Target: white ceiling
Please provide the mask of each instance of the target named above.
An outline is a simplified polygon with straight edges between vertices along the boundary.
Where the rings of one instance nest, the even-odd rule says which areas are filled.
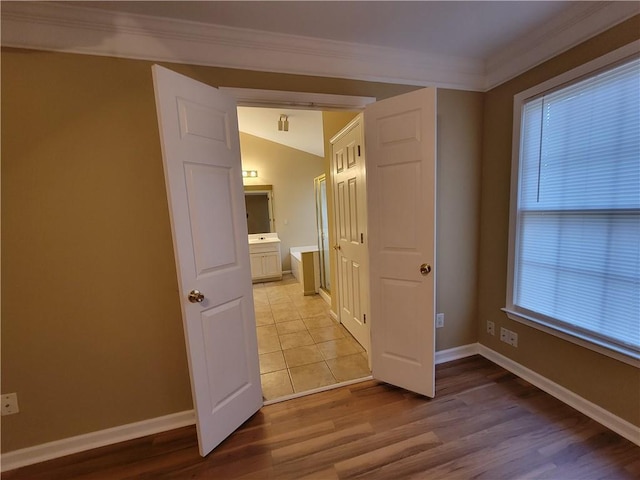
[[[270,32],[288,34],[360,44],[381,46],[446,56],[485,59],[496,53],[506,45],[578,4],[588,2],[556,1],[159,1],[94,1],[90,2],[73,2],[74,4],[117,11]]]
[[[110,1],[24,2],[1,1],[2,45],[29,48],[275,72],[485,91],[515,76],[639,12],[640,2],[574,1]],[[242,131],[318,155],[323,155],[321,112],[277,109],[241,109],[239,114]],[[290,132],[278,132],[275,127],[281,113],[290,113]]]

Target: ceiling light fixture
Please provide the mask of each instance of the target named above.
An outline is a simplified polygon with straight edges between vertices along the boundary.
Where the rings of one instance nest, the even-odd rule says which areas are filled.
[[[278,122],[278,131],[283,131],[288,132],[289,128],[288,116],[284,114],[281,114],[279,119]]]
[[[253,178],[257,178],[258,176],[258,172],[255,170],[242,170],[242,177],[247,178],[245,177]]]

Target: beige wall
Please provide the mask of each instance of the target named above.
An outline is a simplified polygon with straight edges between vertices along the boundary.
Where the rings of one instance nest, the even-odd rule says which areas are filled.
[[[183,336],[150,68],[152,62],[15,49],[2,49],[2,66],[2,392],[18,392],[21,413],[2,419],[2,452],[186,410],[192,407]],[[212,85],[371,96],[382,99],[417,88],[408,86],[180,65],[167,66]],[[440,146],[459,141],[451,128]],[[467,340],[466,332],[452,337]],[[460,301],[473,304],[472,297]]]
[[[481,225],[479,251],[480,266],[478,288],[479,299],[478,334],[480,342],[636,425],[640,425],[640,370],[602,355],[510,320],[499,309],[505,306],[506,287],[508,227],[513,97],[517,93],[593,59],[640,37],[640,17],[637,16],[490,91],[485,95],[482,174]],[[503,326],[518,332],[520,345],[515,349],[486,334],[486,320],[496,322],[496,330]]]
[[[259,178],[243,178],[244,185],[254,185],[269,184],[273,185],[273,205],[276,230],[281,240],[281,250],[283,270],[291,270],[289,251],[291,247],[317,245],[316,213],[314,189],[314,178],[324,173],[324,158],[249,134],[240,133],[240,143],[243,169],[258,171]]]

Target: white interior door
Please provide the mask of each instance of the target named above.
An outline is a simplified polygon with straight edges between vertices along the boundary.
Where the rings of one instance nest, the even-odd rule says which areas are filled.
[[[367,160],[367,182],[371,316],[371,360],[373,377],[430,397],[435,396],[435,274],[435,270],[436,126],[436,88],[427,88],[368,105],[364,113]]]
[[[244,199],[235,101],[217,90],[154,64],[153,76],[178,278],[200,453],[206,455],[262,406],[262,401]]]
[[[345,327],[370,355],[370,333],[367,321],[367,313],[369,285],[368,276],[366,188],[362,116],[361,114],[331,139],[332,149],[332,173],[336,231],[336,250],[338,289],[338,318]]]

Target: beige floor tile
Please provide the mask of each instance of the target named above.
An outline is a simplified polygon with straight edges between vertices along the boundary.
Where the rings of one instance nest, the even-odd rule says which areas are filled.
[[[279,293],[277,294],[270,294],[269,293],[268,298],[270,305],[286,304],[291,303],[292,303],[291,297],[285,293]]]
[[[273,324],[276,322],[275,321],[271,312],[267,312],[269,313],[256,313],[256,325],[260,326]]]
[[[276,371],[286,369],[287,366],[282,351],[274,351],[276,352],[267,353],[259,355],[260,374],[262,374]]]
[[[281,335],[279,337],[283,350],[288,349],[314,344],[314,340],[307,331],[302,331],[293,333]]]
[[[327,360],[326,362],[334,376],[339,382],[365,377],[371,375],[366,359],[359,353],[356,354]]]
[[[266,336],[276,336],[278,335],[278,331],[275,324],[271,324],[273,325],[269,325],[257,326],[256,330],[258,337],[258,338]]]
[[[338,324],[330,317],[328,315],[322,314],[323,315],[318,315],[305,318],[303,316],[303,321],[308,329],[313,329],[333,326]]]
[[[336,383],[336,381],[330,370],[325,362],[319,362],[306,365],[290,368],[290,373],[295,392],[301,392],[324,386],[330,385]]]
[[[261,376],[261,380],[263,396],[266,400],[270,400],[294,393],[288,371],[285,369],[260,375]]]
[[[308,364],[321,362],[324,360],[320,351],[316,345],[310,345],[289,349],[283,351],[287,367],[290,368]]]
[[[258,353],[261,354],[270,353],[275,351],[282,350],[279,338],[276,334],[272,336],[266,336],[258,337]]]
[[[321,327],[323,328],[310,329],[309,332],[315,342],[316,343],[320,343],[346,337],[340,325],[333,325],[335,326]]]
[[[314,304],[304,305],[296,305],[296,308],[300,314],[301,318],[306,318],[319,315],[326,314],[328,313],[328,309],[323,305],[316,302],[312,303]]]
[[[283,322],[275,324],[275,326],[277,329],[277,333],[280,335],[298,332],[301,331],[306,331],[306,327],[304,323],[300,320],[296,320],[294,321]]]
[[[359,351],[354,342],[347,338],[340,338],[342,339],[331,340],[326,342],[318,343],[317,345],[325,360],[359,353]]]
[[[296,320],[301,319],[297,311],[291,302],[286,303],[271,305],[271,309],[274,320],[277,323]]]

